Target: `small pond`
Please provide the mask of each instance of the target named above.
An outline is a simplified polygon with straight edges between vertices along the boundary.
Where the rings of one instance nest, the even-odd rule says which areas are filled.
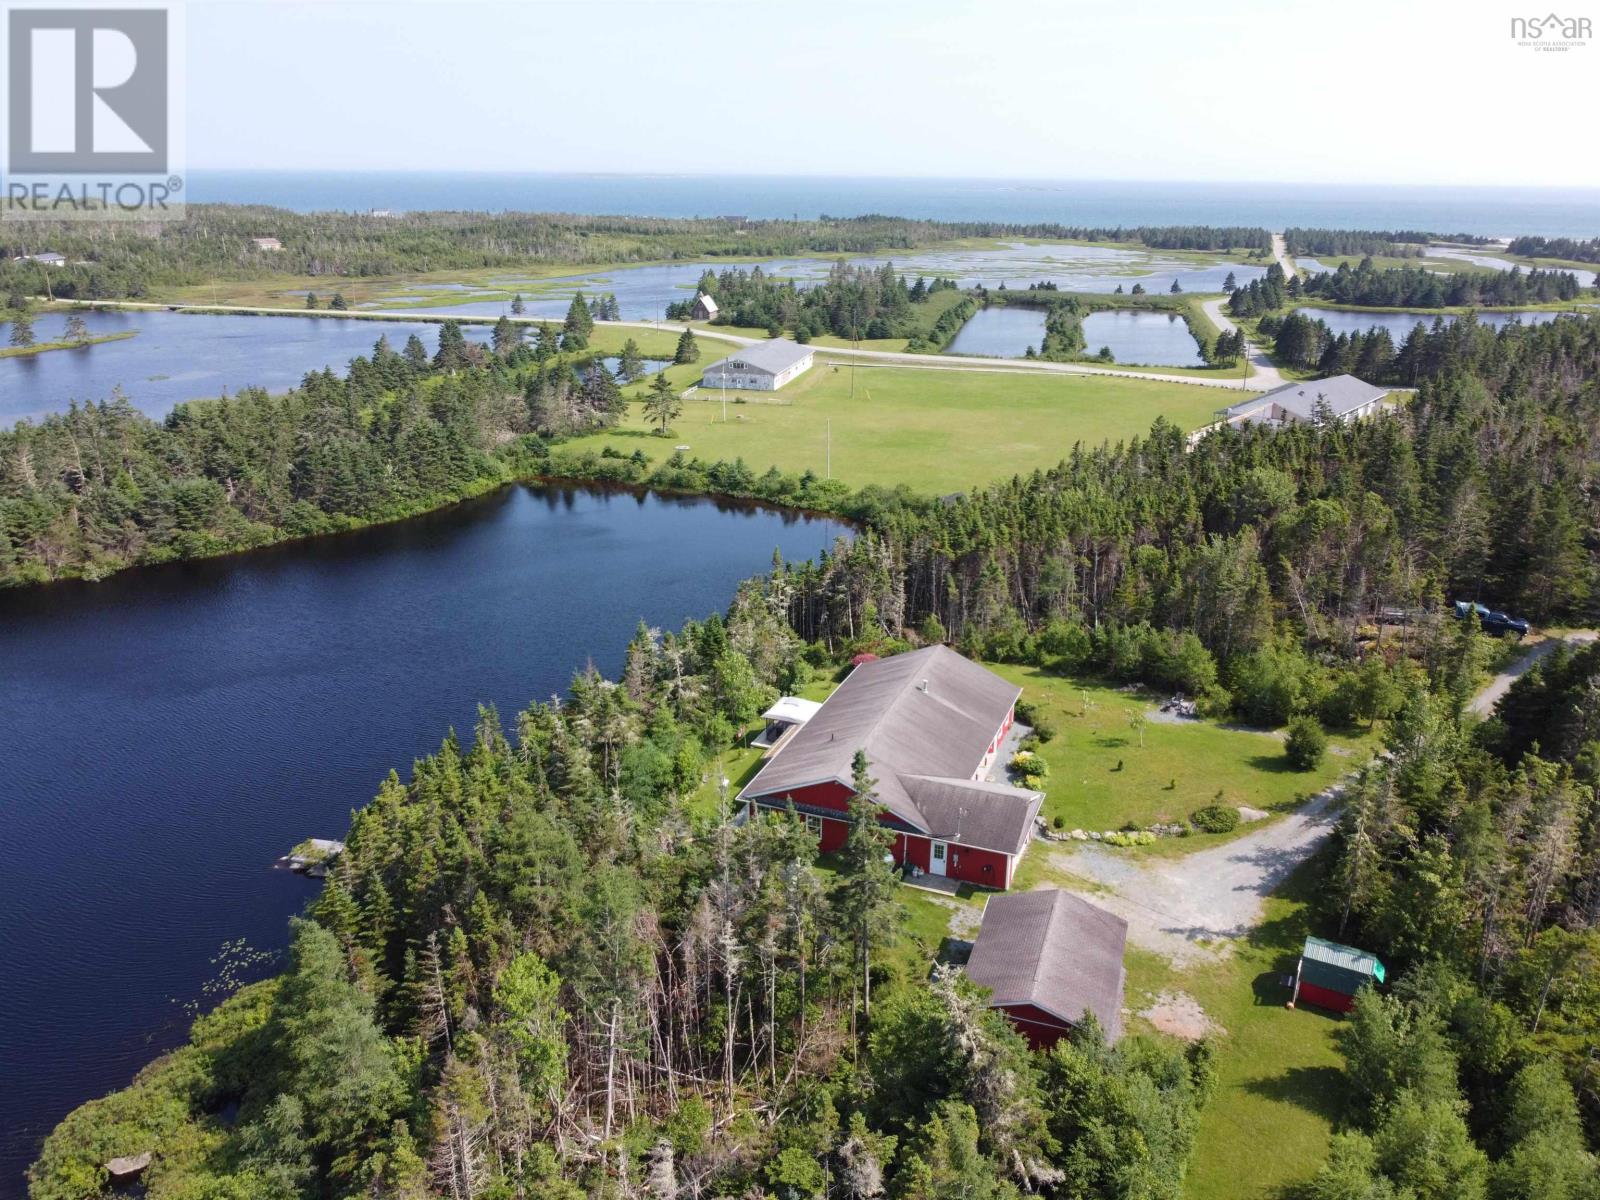
[[[1037,352],[1045,335],[1046,312],[1042,309],[1016,306],[992,306],[981,309],[965,323],[945,351],[946,354],[1017,358],[1024,357],[1031,346]]]
[[[1093,355],[1102,347],[1109,347],[1118,363],[1171,366],[1204,366],[1205,362],[1194,337],[1180,315],[1156,311],[1110,310],[1089,314],[1083,322],[1087,353]]]

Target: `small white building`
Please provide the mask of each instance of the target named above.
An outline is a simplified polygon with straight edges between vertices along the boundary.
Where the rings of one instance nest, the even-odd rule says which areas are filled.
[[[702,292],[697,294],[691,309],[691,319],[695,320],[710,321],[719,314],[719,307],[714,298]]]
[[[24,262],[33,262],[48,266],[65,266],[67,261],[62,253],[46,251],[35,254],[18,255],[15,261]]]
[[[776,746],[787,734],[809,721],[822,707],[821,703],[787,695],[781,698],[762,714],[762,718],[766,723],[765,727],[752,741],[752,746],[765,747]]]
[[[814,360],[814,350],[785,339],[775,339],[743,348],[736,354],[712,364],[704,370],[701,385],[712,388],[728,387],[748,390],[775,391],[811,367]]]
[[[281,251],[283,248],[280,240],[275,237],[263,236],[251,238],[256,249],[263,251]]]
[[[1354,421],[1375,414],[1392,390],[1364,382],[1355,376],[1346,374],[1319,380],[1286,384],[1228,408],[1221,413],[1222,421],[1230,425],[1263,424],[1277,426],[1312,422],[1321,413],[1335,421]]]

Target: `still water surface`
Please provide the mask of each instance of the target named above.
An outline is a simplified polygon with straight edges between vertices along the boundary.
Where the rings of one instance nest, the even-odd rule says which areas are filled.
[[[1458,318],[1454,315],[1423,311],[1379,312],[1356,309],[1322,308],[1302,308],[1295,311],[1300,315],[1320,319],[1336,334],[1364,333],[1374,327],[1386,328],[1397,345],[1405,339],[1419,323],[1430,328],[1436,319],[1449,324]],[[1547,310],[1528,312],[1479,312],[1475,315],[1479,323],[1498,329],[1514,322],[1533,324],[1548,322],[1564,314]]]
[[[559,693],[587,660],[614,675],[638,620],[666,628],[725,607],[740,580],[765,569],[776,546],[788,560],[812,557],[846,530],[836,522],[711,501],[564,488],[513,487],[480,501],[396,525],[214,561],[126,572],[101,583],[0,593],[0,915],[0,1197],[14,1200],[39,1140],[73,1105],[126,1084],[144,1063],[185,1036],[190,1005],[221,970],[219,947],[235,939],[274,953],[286,942],[286,923],[318,886],[272,864],[306,836],[338,837],[387,772],[435,749],[449,726],[470,737],[478,702],[494,702],[508,722],[529,702]]]
[[[1197,343],[1184,320],[1177,315],[1154,311],[1110,310],[1090,314],[1082,321],[1087,353],[1094,354],[1103,346],[1110,346],[1116,362],[1141,365],[1196,366],[1205,365]]]
[[[379,336],[386,336],[396,351],[415,333],[431,353],[437,348],[438,323],[287,316],[211,315],[139,310],[104,310],[83,313],[91,336],[133,331],[133,338],[0,360],[0,427],[9,428],[15,421],[65,410],[70,400],[86,403],[107,400],[119,385],[138,409],[158,418],[184,400],[213,397],[255,385],[277,393],[298,385],[307,373],[330,367],[341,373],[351,358],[370,354]],[[35,317],[35,339],[40,343],[62,340],[68,314],[54,311]],[[480,327],[464,327],[468,340],[487,341],[489,330]],[[0,323],[0,344],[6,339],[7,323]]]

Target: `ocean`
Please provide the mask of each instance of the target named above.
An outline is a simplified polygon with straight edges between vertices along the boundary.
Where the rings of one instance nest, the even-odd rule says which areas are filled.
[[[1513,187],[1441,187],[1316,184],[1073,181],[673,175],[398,172],[192,171],[187,175],[190,202],[257,203],[305,211],[423,210],[536,211],[674,217],[735,215],[756,218],[851,216],[872,213],[947,221],[1050,222],[1078,226],[1205,224],[1427,230],[1442,234],[1600,236],[1600,189]]]

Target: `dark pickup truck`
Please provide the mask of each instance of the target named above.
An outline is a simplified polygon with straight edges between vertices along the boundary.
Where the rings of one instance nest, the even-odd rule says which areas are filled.
[[[1458,619],[1465,619],[1475,612],[1478,617],[1480,626],[1483,632],[1496,637],[1512,635],[1519,639],[1528,634],[1530,627],[1526,620],[1512,617],[1503,612],[1492,610],[1481,604],[1470,602],[1458,601],[1454,603],[1455,614]]]

